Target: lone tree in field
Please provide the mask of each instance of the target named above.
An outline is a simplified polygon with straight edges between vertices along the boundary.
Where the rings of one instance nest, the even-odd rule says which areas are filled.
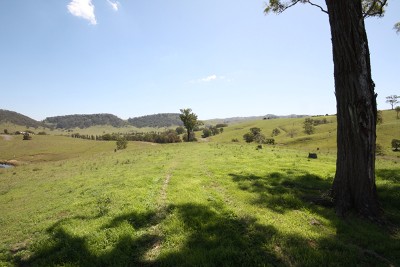
[[[128,142],[127,142],[126,138],[122,137],[119,137],[116,142],[117,150],[119,150],[126,149],[127,147]]]
[[[371,77],[370,56],[364,21],[365,17],[378,16],[383,16],[384,10],[388,0],[325,0],[327,9],[308,0],[289,0],[285,3],[281,0],[269,0],[264,12],[281,13],[299,3],[308,4],[317,8],[328,15],[329,19],[333,52],[335,91],[337,106],[337,153],[336,172],[331,191],[335,203],[336,213],[340,216],[344,216],[348,211],[353,210],[365,217],[374,218],[381,216],[381,210],[377,196],[375,180],[376,119],[377,113],[376,95],[374,89],[375,85]]]
[[[395,109],[395,110],[397,114],[397,119],[400,119],[399,115],[400,111],[400,106],[397,106]]]
[[[312,119],[310,118],[306,118],[304,122],[303,127],[305,131],[306,134],[310,135],[314,133],[315,131],[314,123]]]
[[[398,100],[400,97],[400,96],[394,95],[389,95],[391,96],[387,96],[386,99],[386,103],[389,103],[391,106],[392,111],[394,109],[394,105],[400,102]]]
[[[180,113],[180,118],[182,121],[187,131],[187,140],[188,142],[193,140],[191,133],[192,133],[194,128],[202,124],[198,119],[197,115],[193,113],[191,109],[189,108],[187,109],[180,109],[181,115]]]
[[[383,123],[383,114],[381,110],[378,110],[377,113],[377,125],[379,125]]]

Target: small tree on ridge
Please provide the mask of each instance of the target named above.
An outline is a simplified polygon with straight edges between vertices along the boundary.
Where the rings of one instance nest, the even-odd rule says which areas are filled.
[[[399,99],[400,97],[400,96],[394,95],[389,95],[391,96],[387,96],[386,99],[386,103],[389,103],[391,106],[392,111],[394,109],[394,105],[400,102],[396,99]]]

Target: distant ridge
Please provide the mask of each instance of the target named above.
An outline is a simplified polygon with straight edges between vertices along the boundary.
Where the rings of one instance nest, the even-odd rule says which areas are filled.
[[[80,115],[76,114],[74,115],[67,115],[63,116],[47,117],[44,121],[44,123],[52,125],[57,128],[67,129],[70,128],[87,128],[92,126],[103,125],[110,125],[116,127],[123,127],[126,123],[125,121],[114,115],[110,114],[100,114]]]
[[[93,126],[109,125],[115,127],[122,127],[127,125],[131,125],[138,128],[143,128],[145,127],[154,128],[173,127],[182,126],[183,124],[179,117],[180,113],[162,113],[130,118],[128,120],[124,120],[112,114],[105,113],[95,114],[79,114],[60,116],[47,117],[46,119],[40,122],[26,116],[17,112],[0,109],[0,123],[4,122],[8,122],[22,126],[35,127],[45,127],[65,129],[79,128],[83,129]],[[298,115],[294,114],[281,116],[281,115],[268,114],[263,116],[233,117],[204,120],[205,125],[212,125],[220,123],[237,123],[246,121],[283,118],[301,118],[309,115]]]
[[[248,121],[257,120],[270,119],[289,118],[301,118],[309,116],[310,115],[298,115],[294,114],[286,115],[282,115],[266,114],[268,115],[260,116],[256,116],[240,117],[220,118],[213,119],[207,120],[207,122],[218,123],[232,123]]]
[[[127,125],[131,125],[138,128],[148,127],[153,128],[160,128],[165,127],[178,126],[183,125],[179,117],[179,113],[160,113],[162,114],[157,114],[131,118],[127,120],[123,120],[116,116],[111,114],[89,114],[91,115],[83,114],[67,115],[63,116],[47,117],[43,122],[48,125],[58,128],[64,129],[77,128],[87,128],[92,126],[105,125],[110,125],[114,127],[121,127]]]
[[[39,127],[44,126],[42,122],[39,122],[29,117],[19,113],[12,111],[0,109],[0,123],[5,123],[7,122],[22,126],[38,128]]]
[[[148,115],[139,117],[131,118],[128,119],[128,123],[133,126],[140,128],[147,127],[158,128],[165,127],[178,126],[182,126],[183,124],[179,117],[180,113],[159,113],[161,114]]]

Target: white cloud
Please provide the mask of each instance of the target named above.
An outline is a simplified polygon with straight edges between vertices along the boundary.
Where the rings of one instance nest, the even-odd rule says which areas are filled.
[[[114,1],[108,0],[107,1],[111,6],[114,11],[118,11],[120,4],[118,1],[112,2]]]
[[[209,82],[217,79],[217,77],[214,73],[214,75],[211,75],[207,77],[200,79],[200,81],[205,82]]]
[[[188,82],[193,84],[196,83],[210,82],[218,80],[224,80],[229,82],[232,81],[228,79],[227,80],[225,76],[218,76],[214,74],[212,75],[210,75],[206,77],[195,80],[192,80]]]
[[[72,0],[67,6],[69,12],[73,15],[88,20],[92,25],[96,25],[97,23],[94,12],[94,5],[93,5],[91,0]]]

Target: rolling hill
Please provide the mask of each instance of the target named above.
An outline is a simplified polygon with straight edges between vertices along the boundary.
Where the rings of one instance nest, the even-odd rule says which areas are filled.
[[[80,115],[71,115],[51,117],[48,117],[43,121],[47,124],[53,125],[57,128],[61,128],[65,129],[70,128],[81,128],[81,129],[99,125],[110,125],[116,127],[121,127],[125,125],[125,121],[112,114],[102,114]]]
[[[43,126],[43,123],[35,120],[29,117],[19,113],[12,111],[0,109],[0,123],[9,123],[24,126],[28,128],[31,127],[37,128]]]
[[[277,128],[280,132],[277,136],[273,136],[277,145],[314,152],[319,151],[328,153],[335,153],[336,149],[336,128],[337,130],[336,116],[321,116],[319,117],[312,117],[312,119],[319,120],[326,119],[328,123],[315,126],[315,133],[310,135],[306,134],[303,127],[304,118],[285,118],[266,120],[261,119],[232,124],[225,128],[223,134],[221,134],[211,137],[211,141],[226,143],[236,139],[244,144],[243,135],[251,130],[249,129],[255,127],[260,128],[262,133],[268,138],[271,138],[273,129]],[[396,118],[396,112],[393,110],[382,111],[383,118],[383,122],[377,126],[377,144],[381,146],[384,154],[391,155],[396,155],[391,150],[391,139],[400,139],[400,120]],[[200,136],[200,132],[195,135]]]

